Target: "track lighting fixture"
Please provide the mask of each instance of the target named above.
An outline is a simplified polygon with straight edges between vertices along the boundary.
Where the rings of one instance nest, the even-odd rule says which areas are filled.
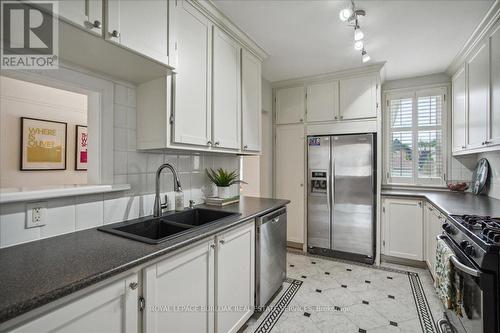
[[[370,61],[370,57],[365,49],[364,37],[364,33],[361,29],[359,24],[359,20],[360,16],[366,16],[365,10],[359,9],[356,8],[353,0],[351,0],[348,7],[344,8],[340,11],[339,16],[340,20],[347,23],[354,28],[354,46],[355,50],[362,51],[361,55],[363,63]]]

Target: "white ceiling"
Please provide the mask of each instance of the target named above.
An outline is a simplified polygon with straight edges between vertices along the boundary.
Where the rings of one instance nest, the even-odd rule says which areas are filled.
[[[314,0],[214,0],[215,5],[269,53],[270,57],[263,62],[263,76],[272,82],[285,79],[325,73],[362,66],[360,52],[353,49],[353,29],[338,19],[338,12],[347,5],[348,1]],[[388,0],[384,1],[358,0],[355,5],[367,11],[367,16],[362,18],[360,24],[365,34],[365,42],[366,48],[372,59],[370,63],[386,61],[387,80],[397,79],[444,72],[470,36],[494,1],[487,0],[430,1],[422,0]]]

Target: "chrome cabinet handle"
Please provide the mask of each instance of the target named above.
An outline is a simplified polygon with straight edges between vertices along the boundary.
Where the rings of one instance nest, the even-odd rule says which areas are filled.
[[[491,141],[486,140],[484,143],[485,145],[490,144],[493,142]]]
[[[114,30],[110,33],[111,37],[115,37],[116,38],[120,37],[120,33],[116,30]]]
[[[134,290],[138,288],[138,283],[136,282],[132,282],[129,284],[129,288],[132,290]]]
[[[96,20],[93,22],[89,21],[85,21],[84,24],[87,28],[91,29],[95,28],[100,29],[102,27],[102,23],[100,21]]]

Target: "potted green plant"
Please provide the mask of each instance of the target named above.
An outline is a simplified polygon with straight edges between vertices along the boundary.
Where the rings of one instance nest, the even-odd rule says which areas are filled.
[[[206,169],[206,173],[211,182],[212,182],[217,186],[218,196],[220,198],[226,199],[231,197],[230,188],[231,185],[239,183],[247,183],[239,179],[239,176],[236,170],[230,172],[221,168],[215,170],[211,169]]]

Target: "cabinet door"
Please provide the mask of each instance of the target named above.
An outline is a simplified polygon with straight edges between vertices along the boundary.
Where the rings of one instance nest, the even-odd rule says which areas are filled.
[[[146,0],[137,1],[121,0],[108,0],[108,29],[107,38],[135,51],[163,63],[168,64],[168,1]]]
[[[212,82],[213,102],[213,115],[212,119],[213,137],[214,146],[219,148],[240,149],[240,128],[241,106],[240,99],[241,95],[240,88],[240,47],[238,43],[223,31],[214,26],[213,33],[213,78]]]
[[[288,198],[291,202],[288,206],[287,229],[287,241],[304,244],[304,228],[305,224],[304,219],[304,163],[305,163],[304,152],[305,143],[304,136],[304,125],[285,125],[276,127],[276,151],[275,180],[276,198]]]
[[[261,61],[251,53],[243,48],[242,50],[241,60],[242,90],[242,149],[245,151],[251,151],[260,152],[261,148],[261,113],[262,108],[261,95],[262,91],[261,86],[262,82],[261,73]]]
[[[383,207],[384,211],[383,217],[385,249],[384,254],[395,257],[423,261],[423,215],[422,202],[417,200],[393,199],[384,199]]]
[[[172,24],[173,30],[170,49],[173,56],[172,63],[176,69],[172,84],[173,88],[173,106],[172,113],[174,117],[172,138],[175,143],[179,143],[206,146],[211,137],[211,114],[210,110],[211,100],[209,92],[211,43],[211,26],[208,19],[197,10],[187,1],[178,0],[175,5]]]
[[[489,129],[490,131],[489,140],[493,144],[500,144],[500,23],[490,37],[491,59],[491,100],[490,123]]]
[[[102,0],[62,0],[58,2],[59,16],[68,21],[98,34],[102,34]]]
[[[143,270],[143,281],[144,285],[143,294],[146,301],[146,309],[144,313],[144,333],[208,332],[214,332],[214,312],[202,309],[212,308],[214,304],[214,243],[212,239],[164,260]],[[198,307],[199,311],[182,311],[182,306]],[[160,307],[156,310],[154,306]],[[162,312],[161,307],[165,308]]]
[[[344,79],[340,80],[340,118],[345,120],[350,119],[369,118],[377,116],[377,109],[376,105],[377,101],[376,90],[376,76],[362,76],[364,77],[359,77]]]
[[[28,333],[59,332],[86,333],[90,331],[112,333],[138,333],[138,318],[139,314],[138,303],[138,288],[133,289],[129,286],[133,283],[138,283],[138,277],[135,273],[123,279],[113,282],[108,285],[81,297],[77,300],[63,306],[9,332],[12,333]]]
[[[473,148],[483,146],[487,138],[487,127],[489,107],[489,84],[490,80],[489,65],[489,49],[487,44],[483,44],[477,52],[468,62],[468,99],[469,103],[468,112],[468,147]]]
[[[331,82],[327,82],[312,84],[307,87],[307,122],[322,121],[330,121],[338,119],[339,107],[339,96],[338,81]]]
[[[303,86],[297,86],[299,87],[280,88],[276,90],[276,124],[285,124],[298,123],[303,122],[305,113],[305,91]]]
[[[217,308],[222,309],[230,309],[217,312],[216,319],[216,332],[222,333],[231,332],[237,332],[250,317],[253,313],[254,300],[255,262],[255,228],[253,220],[252,223],[246,225],[217,236],[218,245],[216,282],[217,298]],[[238,310],[238,308],[245,309],[244,311]]]
[[[452,93],[453,97],[452,106],[452,118],[453,152],[464,150],[466,147],[466,112],[467,108],[466,93],[466,76],[465,65],[452,77]]]

